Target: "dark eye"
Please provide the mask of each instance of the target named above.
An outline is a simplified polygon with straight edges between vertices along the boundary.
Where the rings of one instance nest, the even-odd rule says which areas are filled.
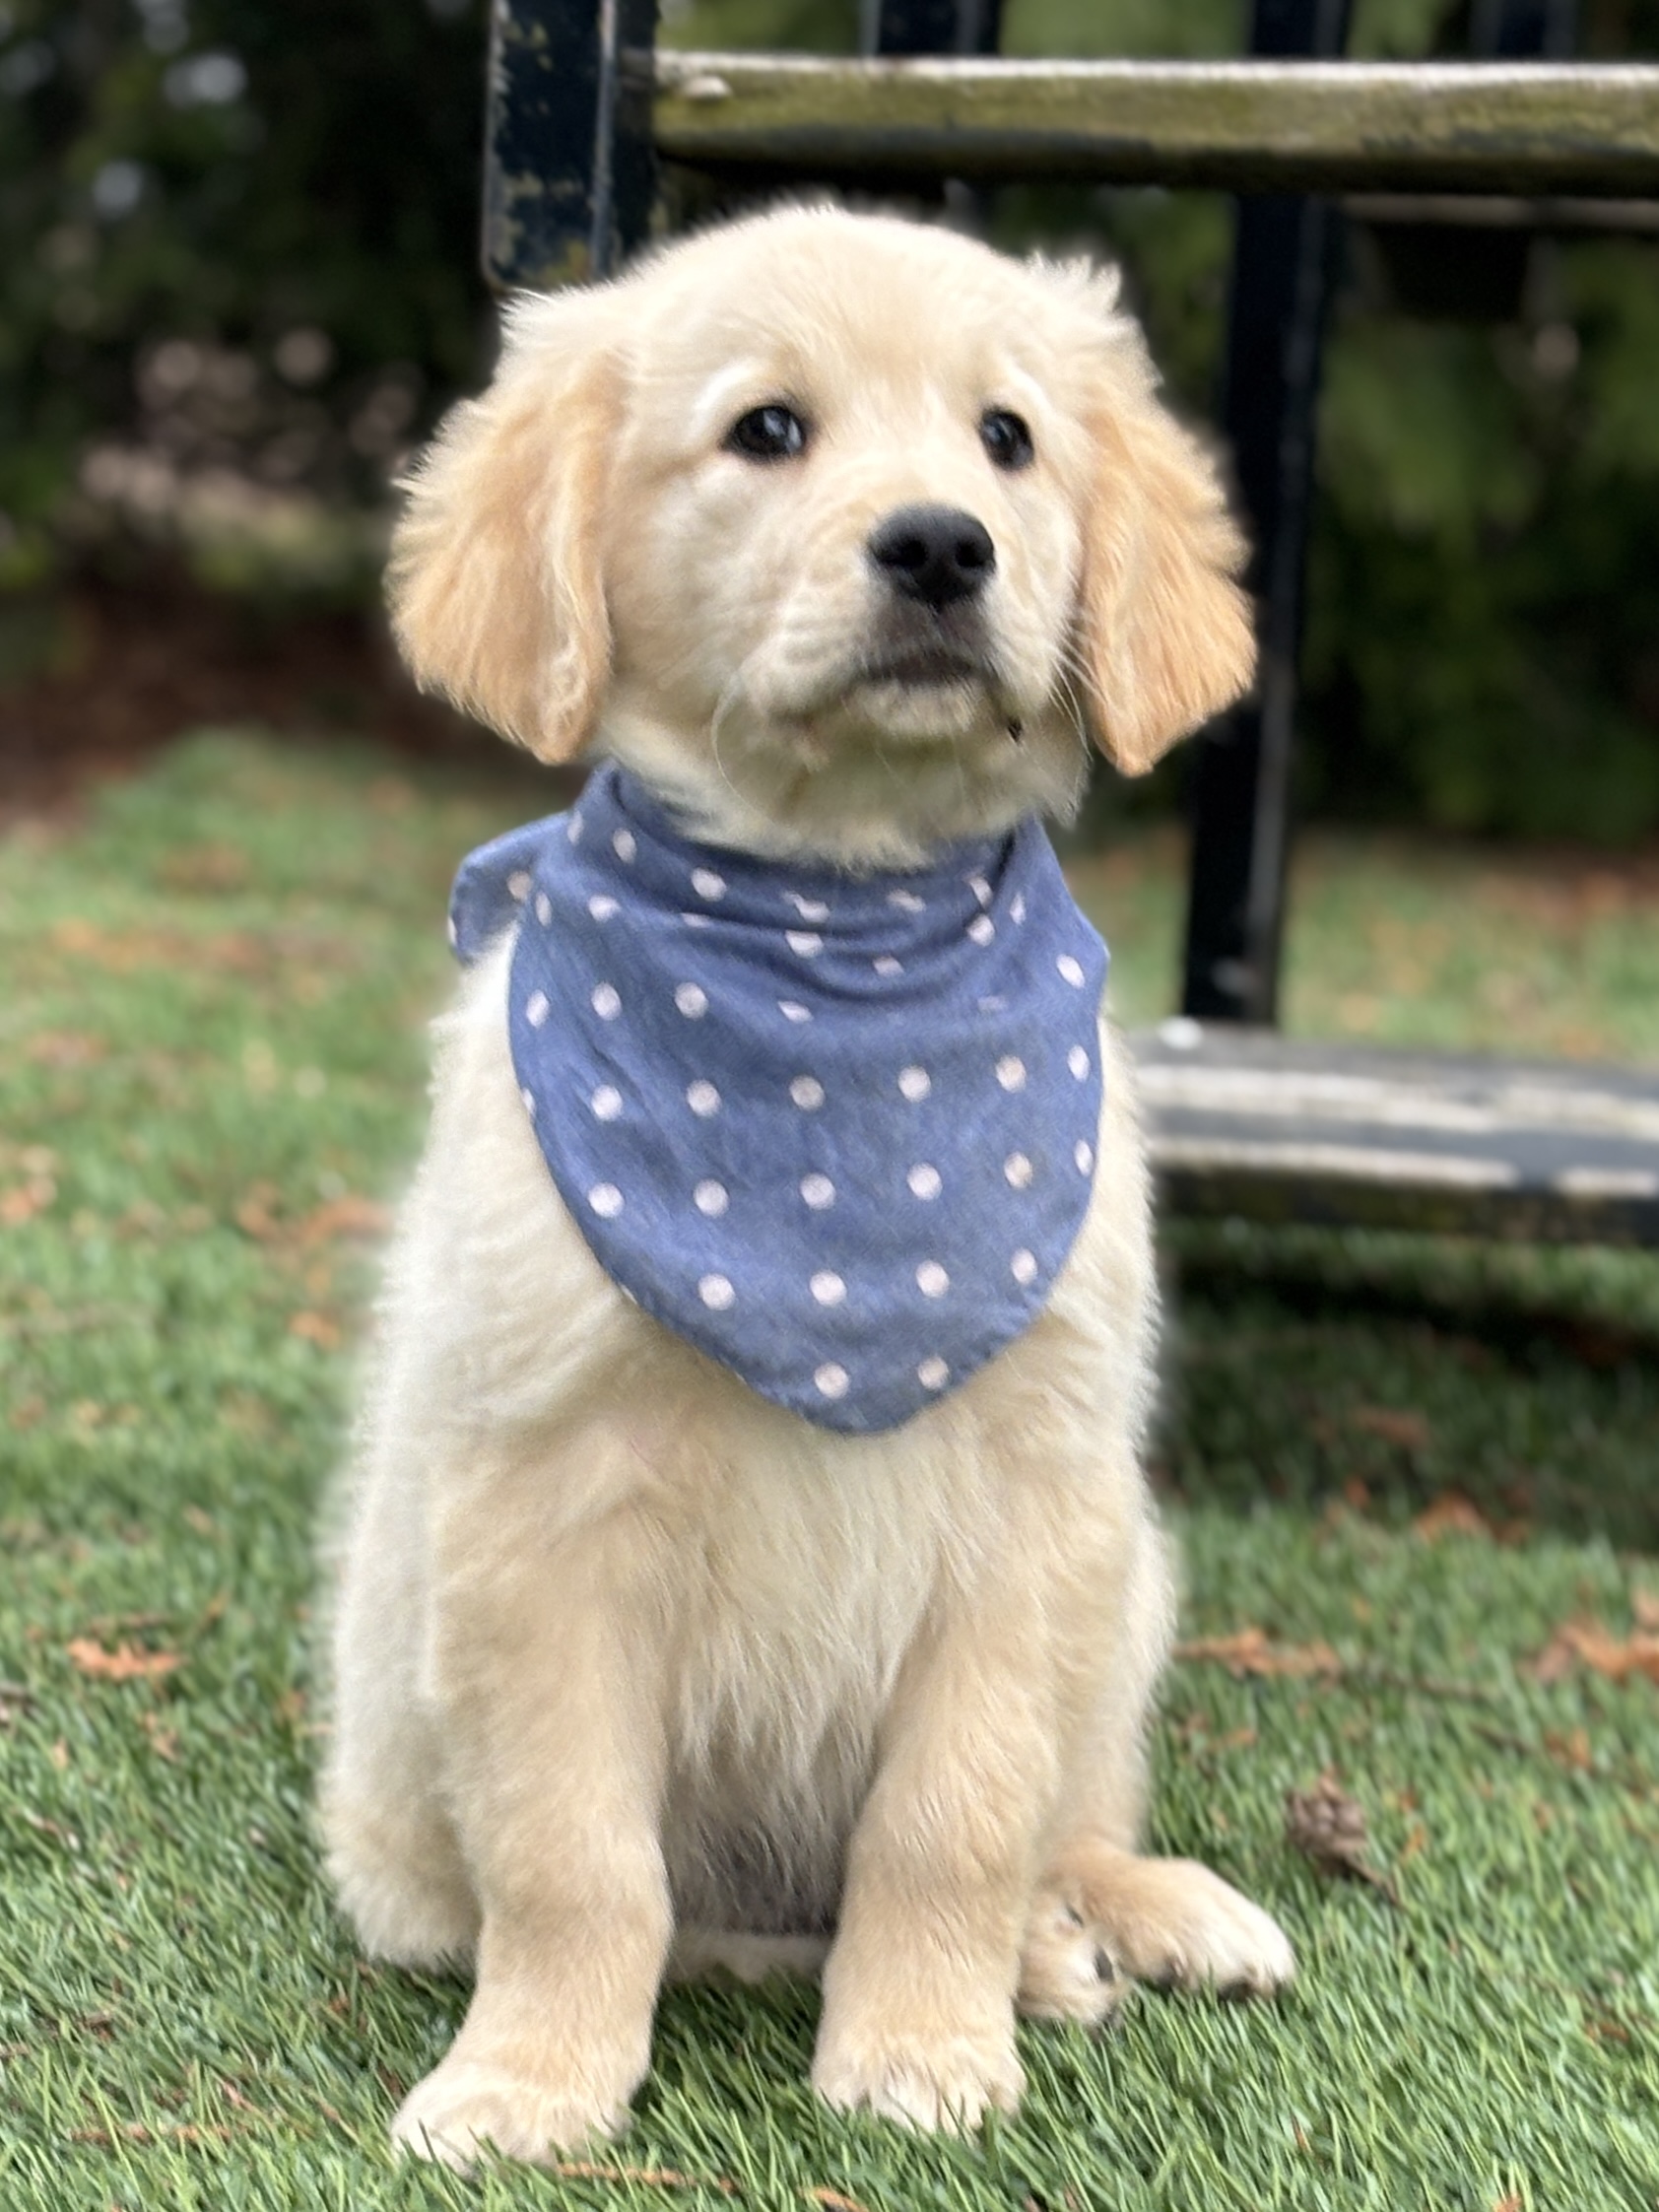
[[[791,458],[804,451],[807,440],[807,426],[793,410],[779,403],[771,403],[747,412],[734,423],[724,441],[726,448],[758,461],[770,462]]]
[[[981,441],[992,462],[1001,469],[1013,471],[1030,466],[1034,458],[1034,448],[1029,428],[1022,417],[1009,410],[991,407],[982,415],[979,425]]]

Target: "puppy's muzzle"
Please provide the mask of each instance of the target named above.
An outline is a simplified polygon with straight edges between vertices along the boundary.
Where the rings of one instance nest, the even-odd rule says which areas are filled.
[[[867,541],[867,553],[873,566],[896,595],[936,610],[978,596],[996,570],[994,542],[981,522],[967,511],[937,504],[912,504],[894,511],[879,524]]]

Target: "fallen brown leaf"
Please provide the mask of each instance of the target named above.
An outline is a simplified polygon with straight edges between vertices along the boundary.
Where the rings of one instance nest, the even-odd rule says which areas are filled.
[[[39,1032],[25,1042],[23,1055],[32,1063],[54,1069],[75,1069],[96,1063],[105,1055],[107,1047],[103,1039],[90,1034],[72,1031]]]
[[[391,1229],[393,1216],[390,1208],[366,1197],[349,1193],[320,1205],[299,1223],[296,1230],[298,1240],[303,1245],[350,1237],[380,1237]]]
[[[269,1182],[255,1182],[233,1209],[232,1220],[245,1234],[259,1240],[268,1240],[279,1235],[282,1227],[274,1210],[280,1200],[280,1192]]]
[[[1537,1682],[1550,1683],[1563,1679],[1576,1662],[1609,1679],[1622,1682],[1636,1674],[1659,1684],[1659,1632],[1639,1628],[1627,1638],[1619,1639],[1596,1623],[1567,1623],[1559,1628],[1544,1649],[1526,1670]]]
[[[301,1309],[292,1316],[289,1323],[289,1333],[293,1336],[312,1343],[324,1350],[336,1350],[342,1341],[342,1332],[338,1324],[326,1315],[311,1309]]]
[[[1580,1725],[1565,1733],[1547,1731],[1544,1737],[1545,1748],[1554,1759],[1576,1772],[1585,1773],[1591,1771],[1594,1762],[1587,1730]]]
[[[141,2121],[119,2123],[114,2131],[95,2126],[72,2130],[69,2140],[110,2150],[120,2141],[146,2148],[161,2141],[193,2144],[207,2140],[228,2141],[232,2139],[232,2130],[223,2125],[184,2123],[155,2131]]]
[[[1367,1856],[1368,1832],[1362,1807],[1342,1789],[1333,1775],[1323,1774],[1308,1791],[1288,1790],[1286,1798],[1286,1830],[1288,1842],[1323,1872],[1361,1880],[1379,1891],[1396,1908],[1400,1901],[1392,1882],[1369,1863]]]
[[[867,2212],[867,2208],[858,2200],[833,2189],[820,2185],[809,2185],[803,2192],[810,2201],[828,2208],[828,2212]]]
[[[1432,1431],[1427,1417],[1417,1412],[1382,1407],[1360,1406],[1352,1410],[1349,1417],[1352,1426],[1405,1449],[1420,1450],[1427,1448],[1431,1441]]]
[[[1221,1664],[1238,1679],[1248,1676],[1296,1678],[1317,1675],[1335,1676],[1342,1671],[1342,1662],[1332,1647],[1323,1641],[1304,1645],[1274,1645],[1259,1627],[1251,1626],[1226,1636],[1192,1640],[1174,1646],[1175,1659],[1191,1663]]]
[[[171,1763],[176,1760],[178,1745],[178,1733],[176,1728],[165,1725],[160,1714],[150,1709],[140,1713],[140,1724],[148,1740],[150,1749],[166,1762]]]
[[[169,1651],[143,1651],[123,1642],[110,1651],[91,1637],[72,1639],[65,1648],[72,1663],[82,1672],[92,1677],[116,1682],[157,1679],[171,1673],[183,1663],[183,1654]]]
[[[21,1226],[48,1208],[56,1197],[56,1183],[48,1176],[39,1176],[0,1194],[0,1226]]]
[[[614,2181],[637,2185],[677,2188],[710,2188],[727,2195],[740,2195],[739,2184],[727,2178],[694,2176],[669,2168],[641,2168],[606,2165],[580,2161],[561,2161],[546,2169],[561,2178]]]
[[[1487,1539],[1493,1536],[1492,1526],[1471,1501],[1456,1492],[1446,1492],[1435,1499],[1412,1522],[1412,1530],[1421,1540],[1433,1541],[1449,1534],[1458,1534]]]

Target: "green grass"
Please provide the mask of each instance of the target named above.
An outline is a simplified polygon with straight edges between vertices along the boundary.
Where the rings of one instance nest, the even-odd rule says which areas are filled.
[[[420,1135],[426,1012],[444,990],[443,892],[467,844],[549,802],[522,771],[465,782],[369,758],[210,736],[100,798],[85,822],[18,831],[0,849],[0,2204],[9,2212],[239,2207],[809,2205],[830,2189],[876,2212],[1215,2212],[1635,2208],[1659,2204],[1659,1687],[1577,1669],[1541,1681],[1530,1664],[1567,1620],[1625,1636],[1659,1603],[1659,1262],[1621,1255],[1494,1254],[1400,1240],[1172,1234],[1177,1319],[1160,1465],[1187,1557],[1189,1638],[1260,1627],[1280,1644],[1332,1647],[1322,1672],[1242,1678],[1192,1660],[1171,1671],[1160,1732],[1156,1842],[1204,1855],[1280,1914],[1300,1948],[1302,1979],[1273,2008],[1139,1996],[1114,2036],[1027,2031],[1028,2107],[978,2143],[930,2142],[821,2111],[804,2088],[817,1999],[798,1986],[672,1992],[633,2129],[608,2162],[709,2184],[493,2173],[476,2183],[389,2165],[383,2127],[396,2095],[437,2057],[465,2007],[463,1987],[362,1965],[321,1884],[308,1808],[317,1742],[308,1692],[312,1518],[350,1402],[353,1345],[372,1281],[374,1206],[394,1197]],[[1294,1023],[1378,1036],[1659,1054],[1659,941],[1650,887],[1372,841],[1317,839],[1302,869],[1290,998]],[[1176,909],[1174,846],[1155,832],[1079,872],[1120,944],[1114,990],[1133,1019],[1165,1011]],[[1331,1769],[1360,1801],[1400,1901],[1319,1876],[1285,1841],[1283,1794]],[[110,1682],[75,1665],[83,1642],[179,1659],[170,1671]],[[1414,1516],[1454,1490],[1497,1532],[1419,1533]]]

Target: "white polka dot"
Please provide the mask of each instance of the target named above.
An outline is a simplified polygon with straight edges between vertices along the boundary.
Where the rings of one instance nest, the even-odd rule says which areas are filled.
[[[619,909],[619,903],[614,897],[603,894],[594,894],[587,902],[588,911],[595,920],[604,921],[612,917]]]
[[[522,904],[527,897],[531,887],[532,877],[528,871],[518,870],[509,874],[505,883],[510,896],[516,903]]]
[[[621,1011],[621,996],[615,986],[607,981],[595,986],[590,1002],[595,1013],[603,1020],[614,1020]]]
[[[925,910],[925,901],[915,894],[904,890],[897,890],[888,894],[888,903],[899,910],[914,914]]]
[[[996,1064],[995,1073],[998,1084],[1007,1092],[1016,1092],[1024,1089],[1027,1081],[1027,1070],[1024,1062],[1017,1055],[1005,1055]]]
[[[830,1270],[822,1270],[812,1276],[809,1286],[813,1298],[819,1304],[832,1307],[842,1303],[846,1295],[846,1288],[841,1276]]]
[[[711,917],[700,913],[688,911],[682,913],[680,918],[685,926],[691,929],[701,930],[712,926]]]
[[[579,843],[583,829],[583,823],[580,811],[571,813],[567,826],[566,834],[568,842],[572,845]]]
[[[1005,1162],[1003,1171],[1007,1181],[1015,1189],[1024,1189],[1029,1186],[1034,1173],[1030,1158],[1020,1152],[1014,1152]]]
[[[539,990],[531,994],[525,1005],[525,1018],[533,1028],[539,1028],[546,1023],[550,1010],[549,1001],[545,993]]]
[[[937,1356],[931,1356],[921,1362],[916,1371],[917,1378],[925,1388],[936,1391],[943,1388],[950,1378],[950,1371],[947,1361]]]
[[[918,1103],[928,1097],[931,1091],[931,1079],[925,1068],[913,1064],[901,1070],[897,1079],[898,1088],[902,1096],[911,1103]]]
[[[1024,1286],[1030,1284],[1037,1272],[1037,1262],[1034,1254],[1027,1248],[1020,1248],[1011,1256],[1011,1272],[1017,1282]]]
[[[729,1279],[719,1273],[710,1273],[700,1278],[697,1287],[699,1297],[704,1305],[715,1311],[726,1310],[733,1305],[735,1298],[734,1288]]]
[[[895,976],[903,972],[903,963],[894,955],[884,955],[874,958],[872,965],[875,974],[885,977]]]
[[[1005,996],[997,993],[978,998],[977,1004],[978,1010],[983,1013],[999,1013],[1006,1010],[1008,1002]]]
[[[981,906],[988,906],[992,899],[992,889],[987,880],[980,875],[971,875],[964,880]]]
[[[979,914],[967,925],[966,934],[969,939],[981,946],[988,945],[995,937],[995,925],[988,914]]]
[[[535,910],[538,922],[544,927],[550,926],[552,918],[552,905],[547,893],[538,893],[535,902]]]
[[[692,1110],[700,1117],[709,1117],[719,1110],[721,1103],[720,1095],[716,1087],[707,1080],[699,1079],[691,1083],[686,1092],[687,1102]]]
[[[792,1102],[802,1110],[815,1110],[824,1104],[825,1094],[823,1085],[813,1076],[802,1074],[791,1080],[789,1089]]]
[[[605,1085],[596,1089],[591,1096],[591,1109],[596,1118],[607,1122],[617,1119],[623,1111],[624,1102],[620,1091],[613,1086]]]
[[[593,1211],[602,1218],[614,1218],[623,1210],[625,1201],[617,1185],[607,1182],[601,1182],[591,1187],[587,1194],[589,1204]]]
[[[624,828],[618,830],[613,834],[612,844],[616,853],[623,861],[631,863],[636,853],[636,841],[631,832]]]
[[[803,920],[814,923],[821,923],[829,918],[830,906],[825,903],[808,899],[792,892],[789,897]]]
[[[816,956],[822,949],[823,939],[818,933],[807,931],[789,931],[784,934],[790,950],[802,957],[809,958]]]
[[[1070,954],[1059,956],[1056,962],[1057,972],[1066,982],[1074,987],[1082,987],[1086,979],[1083,965]]]
[[[1074,1078],[1080,1081],[1086,1079],[1090,1071],[1090,1055],[1082,1045],[1074,1045],[1068,1053],[1067,1065]]]
[[[522,1103],[526,1111],[530,1118],[534,1119],[537,1111],[537,1106],[535,1095],[528,1087],[523,1087],[520,1093]]]
[[[815,1371],[814,1381],[820,1393],[827,1398],[834,1400],[844,1396],[848,1387],[849,1379],[846,1370],[836,1363],[830,1362],[821,1366]]]
[[[698,868],[693,871],[691,879],[692,885],[698,897],[711,902],[720,900],[725,895],[726,887],[725,881],[716,872],[703,868]]]
[[[708,1002],[706,994],[701,987],[693,982],[685,982],[676,987],[674,997],[677,1008],[687,1019],[699,1019],[706,1011]]]
[[[458,944],[458,932],[455,918],[452,913],[446,920],[446,934],[449,945],[453,948]]]
[[[829,1175],[814,1173],[804,1177],[800,1184],[800,1195],[808,1206],[817,1210],[827,1209],[835,1201],[835,1187]]]
[[[926,1297],[933,1299],[943,1297],[950,1287],[950,1279],[947,1271],[942,1264],[936,1261],[925,1261],[916,1269],[916,1283]]]
[[[930,1164],[920,1163],[909,1169],[906,1178],[908,1187],[917,1199],[932,1200],[938,1196],[942,1187],[942,1179],[938,1170]]]
[[[811,1021],[813,1017],[810,1009],[799,1002],[785,999],[777,1002],[780,1011],[786,1020],[797,1024]]]
[[[1023,924],[1027,916],[1027,903],[1023,893],[1016,895],[1011,904],[1010,912],[1012,920],[1017,924]]]
[[[1092,1146],[1088,1142],[1080,1140],[1074,1149],[1074,1160],[1080,1173],[1089,1174],[1092,1171],[1094,1163],[1094,1154]]]
[[[718,1218],[724,1214],[729,1204],[729,1194],[725,1186],[716,1179],[708,1178],[697,1182],[693,1193],[694,1203],[699,1212],[709,1218]]]

